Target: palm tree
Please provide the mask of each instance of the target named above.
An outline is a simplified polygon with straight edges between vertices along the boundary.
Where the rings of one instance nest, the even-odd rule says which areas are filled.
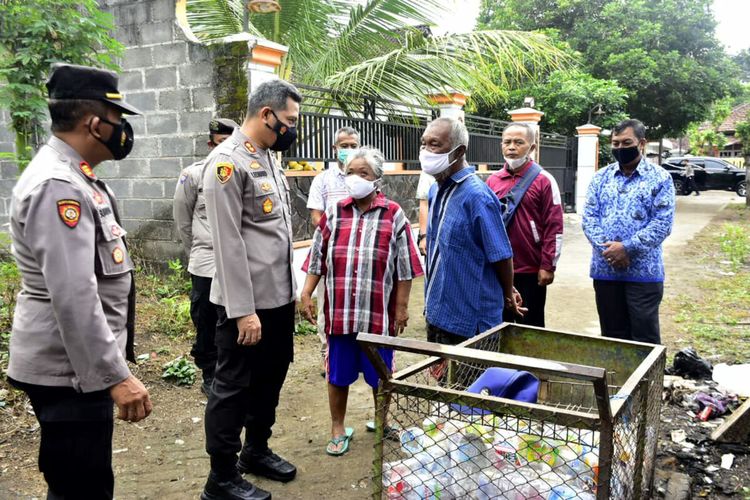
[[[282,78],[361,96],[373,96],[424,105],[429,94],[448,93],[458,90],[471,93],[490,102],[521,82],[539,78],[551,70],[562,68],[572,63],[570,56],[553,45],[542,34],[516,31],[475,31],[470,33],[432,36],[429,29],[445,11],[444,1],[430,0],[280,0],[281,11],[274,14],[251,14],[246,22],[245,0],[187,0],[187,17],[192,31],[202,42],[245,32],[289,46],[289,52],[280,69]]]

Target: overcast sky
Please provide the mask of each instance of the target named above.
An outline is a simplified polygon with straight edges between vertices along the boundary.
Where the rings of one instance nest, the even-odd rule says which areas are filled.
[[[718,39],[726,46],[729,53],[734,54],[745,48],[750,48],[750,29],[747,24],[750,19],[750,0],[714,0],[713,8],[716,20],[718,21],[717,34]],[[451,5],[450,12],[435,30],[435,34],[442,34],[446,32],[465,32],[470,31],[474,28],[479,9],[480,0],[444,0]]]

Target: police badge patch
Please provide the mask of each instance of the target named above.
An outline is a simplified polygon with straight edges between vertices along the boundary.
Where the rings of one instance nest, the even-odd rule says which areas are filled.
[[[77,200],[64,199],[64,200],[57,200],[58,214],[64,224],[70,228],[75,228],[79,222],[80,216],[80,204]]]
[[[88,178],[95,181],[97,178],[93,171],[92,167],[87,163],[87,162],[83,161],[79,164],[79,167],[82,173]]]
[[[266,215],[272,212],[273,208],[273,203],[271,199],[270,198],[266,198],[262,205],[263,211]]]
[[[234,167],[233,163],[223,162],[219,162],[216,166],[216,174],[217,178],[221,184],[226,183],[231,177],[233,173]]]
[[[124,260],[124,251],[118,246],[117,248],[116,246],[112,252],[113,263],[117,264],[121,264]]]

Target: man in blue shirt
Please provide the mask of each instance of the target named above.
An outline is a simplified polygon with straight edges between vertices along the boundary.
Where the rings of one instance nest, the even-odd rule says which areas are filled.
[[[521,307],[519,295],[514,297],[512,251],[502,222],[500,201],[466,163],[465,156],[470,136],[463,122],[450,118],[438,118],[428,125],[422,137],[420,160],[423,171],[435,177],[437,183],[430,188],[428,217],[425,292],[425,311],[429,341],[454,345],[503,322],[503,306],[513,309],[519,316],[526,310]]]
[[[642,154],[646,144],[644,124],[631,118],[614,127],[611,140],[613,157],[618,161],[598,171],[589,186],[583,217],[583,230],[593,247],[590,275],[593,279],[602,336],[660,344],[659,307],[663,294],[664,268],[662,256],[662,243],[671,232],[674,217],[675,195],[673,183],[669,174],[661,167],[648,162]]]

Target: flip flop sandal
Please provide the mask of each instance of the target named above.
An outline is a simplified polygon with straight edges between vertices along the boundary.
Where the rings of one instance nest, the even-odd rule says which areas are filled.
[[[350,442],[353,438],[354,430],[353,428],[347,427],[344,434],[331,439],[328,443],[326,450],[326,454],[333,456],[339,456],[343,455],[349,451],[349,446]],[[331,448],[343,443],[343,446],[338,450],[334,450]]]

